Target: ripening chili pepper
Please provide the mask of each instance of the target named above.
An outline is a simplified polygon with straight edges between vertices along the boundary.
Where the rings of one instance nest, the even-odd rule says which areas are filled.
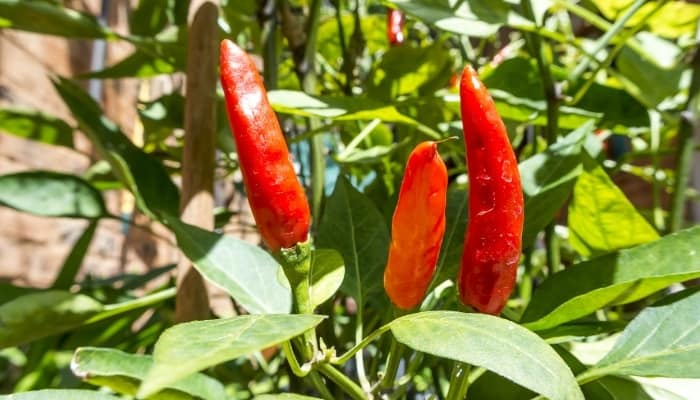
[[[445,218],[447,175],[446,167],[437,150],[437,142],[426,141],[420,144],[413,150],[408,159],[392,221],[392,236],[388,259],[384,275],[384,287],[391,301],[399,308],[407,310],[417,306],[423,298],[433,275],[445,230]]]
[[[466,66],[461,79],[460,94],[462,119],[466,149],[469,179],[469,217],[459,276],[459,289],[462,302],[481,312],[497,315],[505,305],[514,287],[521,248],[524,213],[523,196],[517,162],[504,125],[497,111],[493,100],[474,69]]]
[[[305,193],[295,173],[287,146],[277,118],[268,101],[266,90],[253,62],[249,55],[231,41],[222,40],[220,52],[220,73],[230,123],[237,148],[238,158],[249,202],[263,241],[273,252],[307,241],[310,222],[310,212]]]
[[[404,34],[403,30],[404,28],[405,18],[404,14],[400,11],[396,9],[389,9],[387,13],[387,38],[390,44],[393,46],[402,44],[404,40]]]

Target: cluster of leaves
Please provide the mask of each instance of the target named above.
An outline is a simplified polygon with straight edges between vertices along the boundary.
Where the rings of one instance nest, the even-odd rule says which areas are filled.
[[[165,166],[179,165],[182,145],[173,134],[183,126],[183,95],[177,91],[137,106],[146,136],[143,147],[136,147],[75,80],[56,76],[54,86],[77,122],[75,126],[42,111],[0,108],[0,131],[57,146],[72,147],[76,130],[86,135],[102,159],[82,177],[38,170],[0,176],[0,204],[35,215],[85,219],[89,225],[66,259],[50,290],[0,285],[0,347],[0,386],[15,399],[110,399],[120,395],[150,398],[306,398],[300,395],[265,395],[284,391],[331,398],[455,396],[457,386],[469,383],[469,398],[527,399],[539,395],[553,399],[678,398],[631,377],[699,378],[700,333],[695,312],[700,306],[698,289],[680,284],[700,277],[700,227],[679,230],[667,213],[682,215],[682,208],[662,208],[662,196],[698,196],[681,181],[687,166],[664,170],[660,157],[677,151],[697,107],[700,56],[695,57],[700,6],[680,2],[625,0],[488,2],[445,0],[347,1],[291,0],[267,1],[222,0],[219,32],[262,57],[270,100],[282,119],[305,184],[311,188],[314,213],[311,296],[318,315],[290,314],[292,298],[277,261],[262,249],[229,236],[188,225],[178,219],[178,190]],[[452,77],[468,62],[478,66],[507,125],[518,154],[526,202],[523,259],[516,290],[501,318],[470,313],[456,301],[454,283],[467,221],[464,149],[459,142],[444,142],[440,150],[449,165],[450,180],[445,241],[430,292],[418,312],[395,318],[381,283],[390,238],[388,228],[405,159],[413,145],[421,141],[461,135],[458,98]],[[174,266],[157,267],[143,275],[76,281],[76,275],[100,220],[110,218],[101,193],[116,187],[132,192],[140,212],[170,228],[181,250],[207,279],[226,290],[247,315],[172,325],[174,287],[170,284],[137,297],[134,292]],[[151,78],[185,71],[188,0],[142,0],[130,15],[130,34],[116,34],[93,17],[48,1],[0,0],[0,27],[74,38],[130,42],[136,50],[119,63],[74,79]],[[654,205],[650,210],[637,209],[610,178],[620,173],[634,174],[650,184]],[[396,7],[408,15],[406,45],[390,47],[384,35],[386,6]],[[217,148],[228,162],[218,166],[224,176],[236,169],[235,150],[222,112],[218,113]],[[299,366],[290,348],[310,329],[322,340],[318,352]],[[611,338],[602,358],[585,358],[585,343],[602,343]],[[393,379],[392,367],[402,372]]]

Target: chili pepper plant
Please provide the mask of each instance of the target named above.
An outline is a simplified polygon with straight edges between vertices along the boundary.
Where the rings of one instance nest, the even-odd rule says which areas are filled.
[[[133,46],[132,54],[108,67],[70,76],[49,76],[71,118],[58,117],[55,109],[32,110],[0,102],[0,132],[73,150],[74,135],[88,139],[95,164],[81,175],[39,170],[0,174],[0,205],[41,217],[83,219],[87,227],[67,254],[49,289],[25,287],[8,280],[0,286],[0,399],[506,399],[697,399],[700,372],[700,291],[700,246],[697,133],[700,129],[700,5],[690,2],[627,0],[554,1],[294,0],[223,0],[218,4],[185,1],[135,1],[129,15],[129,32],[117,31],[91,14],[70,9],[61,2],[0,0],[0,38],[15,31]],[[154,265],[146,272],[99,279],[80,269],[102,222],[116,219],[129,229],[164,230],[181,255],[180,265]],[[143,87],[156,79],[173,81],[175,90],[133,104],[144,138],[136,142],[84,88],[83,82],[124,79]],[[245,210],[212,195],[213,183],[224,182],[249,206],[256,240],[244,240],[228,232]],[[120,215],[104,201],[115,190],[135,198],[134,213]],[[229,312],[212,313],[209,301],[212,286],[225,294]],[[190,202],[207,192],[212,199],[192,220]]]

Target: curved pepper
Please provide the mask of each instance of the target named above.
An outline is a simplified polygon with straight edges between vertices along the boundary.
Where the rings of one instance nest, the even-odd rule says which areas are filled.
[[[497,111],[493,100],[474,69],[466,67],[462,75],[460,90],[461,109],[469,176],[469,217],[459,277],[459,289],[462,302],[481,312],[498,315],[504,307],[514,287],[521,248],[524,213],[523,196],[517,162],[507,135],[505,127]]]
[[[393,46],[402,44],[404,40],[404,32],[403,32],[405,20],[404,14],[400,11],[396,9],[389,9],[387,13],[387,38],[390,44]]]
[[[399,308],[407,310],[416,306],[422,301],[435,269],[445,229],[445,218],[447,175],[446,167],[437,151],[437,142],[426,141],[418,145],[409,156],[392,221],[392,236],[387,265],[384,274],[384,287],[391,301]]]
[[[237,148],[238,158],[249,202],[257,225],[264,242],[274,252],[307,241],[310,222],[310,210],[305,193],[295,173],[284,137],[276,116],[269,103],[264,85],[252,60],[243,50],[228,39],[221,42],[220,57],[220,73],[230,123]]]

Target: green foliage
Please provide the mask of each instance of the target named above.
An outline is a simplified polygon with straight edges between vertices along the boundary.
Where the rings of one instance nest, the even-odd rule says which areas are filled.
[[[697,34],[700,6],[688,2],[491,0],[282,1],[222,0],[216,28],[220,37],[232,40],[252,54],[271,90],[268,95],[284,129],[297,170],[315,211],[308,244],[299,253],[275,253],[229,235],[228,224],[243,211],[219,207],[213,232],[180,221],[180,177],[184,150],[185,94],[187,43],[197,43],[189,30],[190,0],[135,1],[128,13],[128,33],[115,33],[95,16],[69,8],[73,2],[0,0],[0,28],[85,40],[106,40],[131,45],[132,53],[111,65],[73,78],[49,77],[72,117],[57,118],[52,110],[28,110],[11,104],[0,109],[0,133],[74,150],[76,133],[87,136],[98,158],[83,176],[47,171],[27,171],[0,175],[0,205],[27,214],[88,220],[47,290],[0,282],[0,389],[0,399],[180,399],[457,398],[466,390],[468,399],[678,399],[678,395],[635,376],[700,379],[697,313],[700,297],[695,279],[700,278],[700,228],[685,220],[686,229],[678,231],[665,218],[685,210],[662,200],[667,191],[678,205],[696,192],[682,181],[691,168],[685,161],[669,167],[663,157],[676,153],[697,126],[700,73]],[[458,74],[467,63],[477,69],[505,123],[518,160],[525,203],[523,249],[515,288],[501,318],[471,312],[460,304],[456,282],[468,220],[469,181],[460,116]],[[389,227],[409,151],[423,140],[437,140],[449,174],[445,235],[427,296],[416,310],[398,311],[391,306],[381,284],[391,236]],[[120,219],[107,211],[105,191],[123,189],[134,195],[138,212],[169,230],[179,250],[209,283],[221,288],[234,313],[211,320],[177,323],[172,300],[178,289],[172,264],[103,278],[83,273],[86,257],[104,219]],[[133,79],[141,85],[156,77],[173,80],[173,90],[134,102],[135,125],[143,127],[143,141],[136,145],[85,90],[79,79]],[[240,166],[220,91],[210,94],[216,101],[216,184],[233,182],[235,203],[241,198]],[[388,7],[405,12],[404,44],[390,46],[386,33]],[[631,173],[647,181],[650,207],[616,184],[621,173]],[[598,358],[581,353],[582,343],[600,346]],[[304,298],[316,314],[292,314]],[[289,265],[308,266],[308,275],[290,275]]]
[[[506,320],[488,315],[441,311],[414,313],[400,318],[391,323],[391,331],[398,341],[410,347],[422,352],[486,368],[523,386],[549,398],[564,399],[584,399],[569,368],[544,341],[532,332]]]
[[[98,218],[105,216],[107,212],[100,192],[82,179],[73,175],[64,174],[47,171],[32,171],[0,176],[0,204],[21,211],[37,215],[51,217]]]

